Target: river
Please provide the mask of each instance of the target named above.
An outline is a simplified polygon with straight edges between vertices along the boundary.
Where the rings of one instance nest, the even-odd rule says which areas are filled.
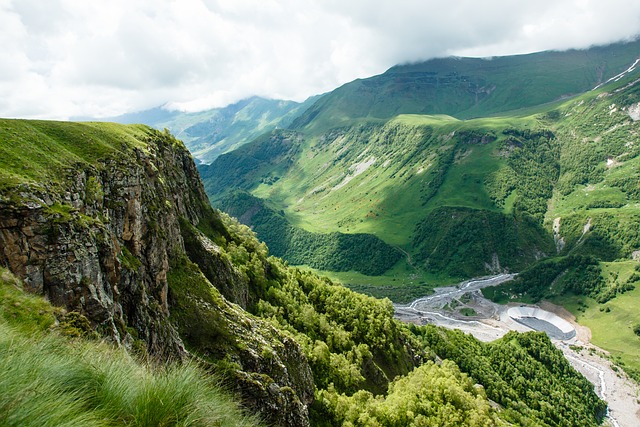
[[[435,288],[434,294],[419,298],[409,304],[395,304],[395,317],[401,321],[422,324],[428,323],[453,329],[459,329],[483,341],[491,341],[501,337],[511,330],[526,332],[532,329],[511,319],[507,313],[509,306],[498,305],[484,298],[480,290],[486,287],[495,286],[513,279],[514,274],[500,274],[466,281],[454,286]],[[606,352],[588,342],[588,334],[578,334],[575,338],[565,341],[551,340],[562,351],[572,366],[592,382],[598,395],[608,403],[608,413],[604,425],[616,427],[636,427],[640,425],[640,408],[637,403],[640,390],[637,384],[618,371],[613,369],[611,363],[603,356]],[[580,329],[586,329],[575,323],[574,319],[568,318],[566,311],[547,303],[544,308],[552,311]]]

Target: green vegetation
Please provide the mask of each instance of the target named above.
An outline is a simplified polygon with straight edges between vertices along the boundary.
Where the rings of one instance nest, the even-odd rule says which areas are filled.
[[[233,409],[235,405],[210,383],[212,372],[241,395],[246,406],[255,411],[278,396],[277,409],[286,414],[292,406],[308,401],[312,425],[339,425],[377,422],[381,425],[406,425],[409,418],[418,423],[434,422],[442,425],[507,424],[551,426],[564,425],[598,425],[603,407],[590,386],[555,353],[549,341],[534,335],[510,335],[503,347],[482,344],[471,337],[434,328],[409,327],[393,319],[394,308],[389,300],[380,300],[356,293],[314,273],[287,266],[285,261],[268,255],[267,248],[249,228],[215,211],[202,199],[173,214],[202,210],[189,219],[178,220],[185,251],[179,245],[172,255],[167,276],[169,319],[200,368],[188,364],[156,366],[135,361],[134,356],[89,339],[93,336],[91,319],[49,308],[43,300],[23,295],[9,276],[0,294],[0,364],[5,374],[0,380],[3,389],[0,412],[8,425],[216,425],[242,425],[254,423]],[[380,127],[368,124],[348,130],[359,144],[366,145],[369,135],[395,145],[394,132],[436,150],[419,159],[408,150],[401,157],[412,168],[437,162],[438,141],[447,135],[432,131],[431,125],[458,126],[448,118],[425,119],[425,127],[409,127],[417,118],[406,118]],[[92,171],[122,155],[115,145],[103,141],[105,159],[88,152],[73,159],[62,157],[50,180],[32,182],[52,192],[69,185],[61,171],[72,166]],[[454,174],[467,158],[459,143],[482,144],[483,134],[499,136],[495,131],[475,133],[463,128],[458,137],[447,140],[454,155],[442,157],[442,174]],[[128,149],[153,150],[152,144],[173,144],[178,153],[184,148],[170,136],[146,128],[96,124],[101,129],[116,127],[120,133],[140,129],[140,137]],[[80,214],[68,203],[53,203],[42,209],[46,221],[75,221]],[[143,268],[145,260],[123,249],[118,255],[124,271]],[[62,135],[85,127],[46,122],[28,122],[34,130],[59,129]],[[87,179],[91,189],[85,197],[106,199],[106,189]],[[294,134],[282,132],[283,139],[266,138],[267,143],[295,146]],[[34,178],[22,175],[8,196],[21,198],[19,187]],[[402,180],[425,176],[417,172],[403,176],[405,169],[386,172]],[[150,164],[148,173],[159,182],[172,178],[160,175]],[[150,217],[147,225],[153,238],[161,238]],[[416,179],[412,184],[415,197],[426,184]],[[346,160],[364,165],[370,162],[361,155]],[[541,397],[542,386],[560,393]],[[24,125],[22,121],[6,121],[7,127]],[[414,198],[418,206],[436,199],[430,199]],[[330,143],[338,150],[339,132]],[[483,147],[499,143],[490,136]],[[261,192],[275,181],[261,182]],[[64,146],[64,141],[51,140],[54,147]],[[486,212],[506,215],[497,207]],[[38,385],[37,397],[28,385]],[[435,207],[424,206],[426,211],[435,212]],[[150,204],[147,208],[153,213],[157,206]],[[477,205],[461,207],[479,210]],[[337,186],[346,178],[337,177]],[[166,198],[158,195],[164,207]]]
[[[160,368],[138,362],[125,351],[100,342],[80,338],[70,339],[68,327],[55,327],[56,319],[70,317],[61,310],[54,308],[42,298],[26,294],[17,287],[17,281],[5,269],[0,270],[0,369],[3,373],[0,379],[0,424],[8,426],[36,425],[41,426],[139,426],[162,425],[166,426],[257,425],[257,420],[243,415],[232,400],[224,393],[195,365],[190,364]]]
[[[497,212],[483,211],[466,208],[443,207],[433,211],[417,226],[414,238],[415,258],[425,263],[425,268],[430,271],[442,272],[452,277],[463,278],[471,277],[485,270],[485,264],[489,264],[491,268],[498,270],[502,267],[509,267],[517,270],[534,261],[536,250],[548,253],[553,250],[553,243],[544,230],[529,217],[518,217]]]
[[[588,327],[592,334],[591,342],[610,353],[611,361],[620,367],[637,381],[640,381],[640,347],[634,328],[640,321],[640,314],[637,309],[637,302],[640,295],[640,267],[637,261],[625,261],[623,262],[601,263],[603,284],[608,288],[615,288],[626,287],[631,288],[605,303],[601,303],[591,298],[580,295],[565,295],[553,298],[552,302],[562,305],[572,312],[576,317],[577,322]]]
[[[143,123],[158,129],[168,129],[183,141],[194,157],[205,163],[210,163],[220,155],[233,150],[256,138],[261,135],[279,127],[284,129],[299,115],[318,98],[313,97],[301,103],[292,101],[274,100],[257,97],[252,97],[240,101],[223,108],[216,108],[200,112],[190,113],[164,110],[159,108],[121,116],[109,119],[119,123]]]
[[[313,268],[338,272],[347,271],[354,271],[371,276],[381,275],[397,263],[402,256],[401,252],[374,236],[369,234],[348,234],[336,232],[323,234],[311,232],[292,226],[284,216],[267,207],[262,200],[242,192],[235,192],[219,202],[219,206],[232,216],[241,217],[250,224],[261,240],[267,242],[271,253],[275,256],[283,258],[295,265],[307,265]]]
[[[495,344],[483,344],[468,335],[432,327],[407,327],[392,319],[393,308],[388,300],[378,300],[352,292],[312,273],[285,267],[281,260],[261,254],[251,260],[245,256],[238,268],[247,272],[249,286],[257,301],[249,310],[294,335],[304,348],[313,371],[317,398],[311,409],[313,425],[342,425],[346,422],[362,425],[376,424],[390,426],[408,425],[406,417],[447,425],[482,425],[487,422],[527,425],[597,425],[604,412],[604,404],[596,397],[589,382],[574,371],[544,334],[511,334]],[[226,217],[236,251],[253,255],[258,243],[250,229]],[[452,359],[439,365],[429,362],[414,370],[417,359],[427,360]],[[487,399],[495,400],[505,407],[504,411],[492,409]],[[258,276],[255,268],[243,270],[242,265],[262,263]],[[558,390],[557,394],[543,394],[549,390]],[[514,363],[510,356],[515,353],[518,362]],[[240,258],[228,253],[237,262]]]
[[[523,126],[537,123],[529,119],[492,119],[461,122],[448,117],[401,116],[385,124],[360,122],[351,127],[335,129],[318,137],[304,138],[299,134],[280,132],[260,139],[233,153],[220,157],[216,163],[200,169],[215,204],[251,225],[275,254],[296,265],[302,264],[328,271],[356,271],[370,275],[390,277],[390,269],[402,257],[412,266],[400,280],[409,284],[414,276],[435,275],[445,282],[502,268],[520,269],[540,255],[554,251],[549,234],[530,217],[542,221],[539,212],[540,201],[535,202],[536,210],[527,205],[532,199],[520,196],[530,187],[548,188],[548,183],[541,184],[550,150],[552,135],[546,130],[518,132],[512,128],[517,124]],[[501,201],[486,189],[488,179],[507,165],[514,171],[516,184]],[[455,252],[459,236],[445,233],[456,233],[466,228],[469,246],[460,253],[431,253],[436,245]],[[494,234],[489,240],[474,231],[488,219],[499,228],[479,227]],[[452,211],[461,212],[460,218],[455,225],[446,217]],[[342,261],[347,251],[350,257],[363,264]],[[230,193],[235,188],[241,188],[251,193]],[[394,295],[413,293],[408,290],[398,290]],[[470,254],[477,246],[484,246],[484,250]],[[504,151],[512,153],[505,164]],[[374,295],[393,296],[372,290]],[[370,249],[375,241],[377,251]],[[379,240],[400,249],[393,249]]]
[[[45,183],[52,188],[40,189],[44,192],[56,190],[59,185],[79,168],[91,169],[107,159],[121,157],[127,150],[134,149],[146,150],[148,142],[153,141],[183,146],[180,142],[168,134],[163,134],[142,125],[123,126],[111,123],[66,123],[62,122],[0,119],[0,156],[0,189],[3,197],[20,197],[11,191],[18,185],[27,186],[37,189]],[[88,197],[101,198],[101,189],[95,186],[95,181],[89,187],[90,191]]]
[[[11,184],[26,183],[36,185],[43,182],[50,182],[62,177],[59,171],[81,165],[88,166],[110,156],[115,156],[125,147],[145,147],[140,141],[145,139],[148,131],[145,126],[124,126],[105,123],[70,123],[62,125],[56,122],[17,120],[8,120],[0,119],[0,138],[4,143],[0,145],[0,188],[4,192]],[[38,145],[32,142],[39,141]]]
[[[465,307],[464,307],[459,310],[459,311],[462,315],[467,316],[476,316],[477,314],[477,313],[473,308]]]
[[[167,278],[170,287],[172,308],[171,317],[173,323],[177,326],[181,336],[194,351],[201,354],[208,354],[210,359],[215,360],[221,359],[238,345],[239,338],[231,333],[229,321],[221,310],[213,310],[208,307],[224,306],[223,298],[218,290],[210,284],[197,265],[184,258],[174,261]],[[201,305],[195,303],[195,301],[204,301]]]
[[[237,212],[241,219],[258,227],[256,204],[270,208],[269,220],[311,233],[371,234],[406,253],[404,260],[370,278],[352,272],[332,273],[355,289],[405,302],[415,293],[429,292],[429,275],[445,282],[505,269],[522,272],[516,281],[485,290],[485,295],[500,302],[551,300],[569,307],[593,332],[593,342],[612,353],[612,360],[638,379],[637,327],[640,321],[633,308],[639,274],[625,272],[632,254],[640,249],[640,198],[639,121],[632,113],[640,101],[637,73],[607,86],[563,102],[541,105],[568,93],[579,93],[592,88],[597,75],[587,71],[617,49],[622,55],[608,66],[625,68],[637,55],[637,42],[585,57],[584,53],[572,52],[560,67],[566,74],[549,85],[523,85],[539,93],[508,97],[497,84],[493,94],[482,93],[473,103],[455,93],[464,73],[448,77],[442,98],[424,96],[420,89],[402,92],[400,81],[428,87],[430,79],[441,82],[439,72],[417,79],[424,67],[448,63],[444,61],[399,68],[377,78],[355,82],[323,98],[295,123],[294,130],[265,137],[202,170],[215,205],[237,187],[262,200]],[[454,360],[462,373],[483,386],[487,397],[503,407],[497,419],[521,425],[589,425],[597,422],[605,407],[592,396],[575,406],[572,398],[589,387],[541,337],[510,335],[495,343],[483,344],[436,328],[426,333],[415,330],[427,355]],[[393,425],[393,420],[401,420],[405,410],[427,418],[440,416],[419,405],[411,394],[402,395],[406,405],[387,406],[396,391],[391,380],[387,395],[371,388],[365,372],[360,383],[344,369],[342,375],[353,381],[318,386],[313,412],[329,426],[341,423]],[[515,80],[533,71],[553,55],[523,58],[530,64]],[[486,116],[464,121],[448,116],[399,115],[403,112],[455,114],[459,118]],[[409,384],[412,376],[430,378],[433,372],[410,371],[401,379]],[[279,321],[280,304],[272,299],[266,312]],[[569,71],[579,56],[586,66],[579,75]],[[550,377],[531,379],[527,373],[534,369]],[[485,117],[507,109],[519,111],[501,117]],[[290,254],[283,255],[292,263],[311,264]],[[492,81],[466,80],[479,89]],[[456,391],[465,390],[463,377],[457,377]],[[567,390],[555,396],[556,380]],[[442,101],[442,105],[427,105],[425,98]],[[475,407],[486,420],[494,416]],[[487,69],[505,61],[487,61]],[[462,68],[475,66],[472,61],[462,61]],[[219,205],[231,210],[239,204]],[[383,91],[392,82],[395,90]],[[472,315],[471,309],[459,312]]]
[[[229,217],[225,217],[226,225],[231,232],[231,240],[225,248],[220,248],[222,255],[233,263],[249,286],[251,305],[248,309],[251,313],[267,319],[279,329],[293,334],[305,350],[313,371],[315,384],[320,389],[333,384],[337,391],[352,393],[363,387],[379,393],[384,392],[390,379],[410,371],[415,363],[411,354],[418,349],[410,347],[399,323],[392,320],[393,308],[389,300],[383,301],[352,292],[310,272],[289,268],[278,258],[268,257],[249,228],[238,223]],[[228,349],[219,350],[221,341],[233,346],[233,338],[221,339],[216,335],[228,330],[228,326],[219,326],[228,320],[215,313],[207,313],[203,307],[213,305],[219,294],[201,274],[195,265],[175,266],[169,278],[176,309],[177,322],[195,351],[206,354],[219,354],[221,358]],[[207,327],[194,330],[195,324],[202,324],[203,319]],[[184,230],[187,234],[186,240],[195,242],[188,234],[197,230]],[[205,301],[202,306],[193,305],[194,300]]]
[[[637,299],[640,295],[640,267],[637,261],[608,262],[599,262],[592,257],[578,256],[569,257],[546,260],[521,273],[517,279],[495,287],[483,289],[483,294],[488,298],[500,303],[515,301],[534,303],[544,298],[568,309],[576,316],[576,321],[590,329],[592,334],[591,342],[612,354],[614,362],[621,367],[636,380],[640,380],[640,349],[633,327],[640,322],[640,315],[637,310]]]
[[[445,114],[465,119],[501,114],[510,111],[540,106],[570,95],[585,92],[628,68],[636,58],[640,41],[630,43],[592,48],[588,50],[560,52],[544,52],[525,55],[491,58],[439,58],[420,63],[397,66],[380,75],[365,79],[360,79],[342,86],[319,100],[293,123],[293,128],[319,132],[334,127],[343,125],[350,120],[361,118],[389,119],[399,114],[421,114],[426,115]]]
[[[490,343],[482,343],[458,330],[450,330],[429,326],[413,329],[440,357],[452,360],[468,375],[483,386],[488,398],[503,406],[504,410],[502,417],[517,425],[559,425],[568,426],[593,425],[603,416],[606,405],[591,392],[592,386],[589,382],[572,368],[559,349],[553,346],[546,334],[540,332],[521,334],[510,332],[502,338]]]
[[[556,101],[559,96],[587,91],[597,85],[598,68],[606,74],[624,70],[636,57],[638,41],[602,49],[529,55],[488,60],[446,59],[395,68],[380,76],[353,82],[323,97],[294,123],[293,129],[266,135],[200,169],[213,204],[233,213],[256,230],[273,252],[291,262],[329,271],[352,288],[396,300],[414,294],[415,283],[436,284],[429,276],[445,283],[502,270],[521,271],[544,257],[577,255],[592,256],[604,261],[627,259],[640,247],[640,236],[636,224],[640,222],[639,145],[635,143],[639,121],[630,118],[630,110],[640,99],[637,73],[564,102]],[[344,263],[340,254],[332,265],[329,254],[311,242],[309,233],[341,233],[358,237],[326,238],[322,245],[350,249],[354,258],[367,260],[363,234],[369,234],[406,255],[397,263],[372,258],[369,266]],[[482,93],[470,103],[457,88],[461,81],[479,90],[491,81],[497,87],[490,93]],[[249,203],[227,193],[239,188],[258,198]],[[334,272],[350,269],[376,276],[370,278]],[[516,84],[523,76],[530,76],[527,85]],[[513,96],[520,91],[536,91],[525,96]],[[513,66],[520,74],[506,73]],[[487,117],[505,109],[501,116]],[[269,209],[267,216],[258,205]]]
[[[516,295],[528,302],[537,302],[543,299],[547,299],[566,294],[584,295],[596,298],[601,302],[605,302],[615,295],[615,288],[605,288],[601,275],[601,270],[598,260],[592,257],[576,256],[552,258],[540,262],[520,273],[517,278],[502,285],[483,289],[484,296],[498,302],[506,302],[511,295]]]
[[[324,419],[324,423],[317,424],[331,426],[346,422],[350,425],[364,427],[373,425],[395,427],[432,425],[437,426],[455,426],[466,427],[494,425],[508,425],[498,415],[487,400],[482,387],[476,387],[473,381],[459,370],[455,363],[446,360],[438,367],[432,362],[428,362],[415,370],[410,376],[396,380],[390,386],[389,394],[384,398],[376,397],[365,391],[361,391],[351,396],[333,394],[321,392],[319,397],[327,412],[335,414],[332,420]]]
[[[381,276],[368,276],[353,271],[345,272],[336,272],[314,269],[307,266],[299,266],[299,268],[308,269],[319,275],[328,277],[335,282],[340,283],[354,291],[381,299],[388,298],[397,303],[408,303],[420,297],[431,294],[435,287],[451,285],[455,283],[451,278],[430,274],[416,268],[408,263],[408,260],[402,260],[392,268],[388,270]]]

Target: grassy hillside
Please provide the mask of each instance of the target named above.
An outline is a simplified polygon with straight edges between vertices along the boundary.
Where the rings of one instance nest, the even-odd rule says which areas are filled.
[[[259,425],[258,420],[242,414],[237,404],[195,365],[171,366],[164,368],[153,367],[125,351],[100,342],[92,334],[87,319],[77,313],[68,313],[53,307],[41,297],[28,294],[21,290],[19,282],[5,268],[0,268],[0,368],[3,374],[0,378],[0,423],[5,426],[141,426],[146,425],[199,426],[222,425],[246,426]]]
[[[66,169],[71,169],[77,166],[87,166],[109,157],[117,156],[129,147],[145,148],[144,141],[147,136],[146,127],[133,125],[127,127],[106,123],[71,123],[64,127],[54,122],[0,119],[0,159],[0,189],[4,189],[8,186],[19,184],[40,185],[45,182],[56,183],[64,178],[61,174]]]
[[[395,67],[383,75],[345,85],[318,101],[294,125],[296,131],[280,131],[267,135],[200,170],[214,205],[231,189],[240,188],[263,200],[293,227],[315,233],[372,234],[407,255],[382,275],[384,284],[396,279],[407,285],[428,281],[435,284],[507,269],[516,272],[547,256],[575,254],[592,255],[607,261],[628,257],[640,246],[634,226],[639,220],[637,209],[637,120],[632,118],[637,98],[637,68],[602,88],[589,90],[630,67],[637,56],[638,41],[583,51],[552,52],[487,60],[451,58]],[[514,110],[498,116],[461,120],[448,115],[396,114],[439,102],[464,103],[470,94],[456,92],[463,83],[470,87],[472,70],[478,78],[494,79],[495,88],[471,107],[429,110],[466,117]],[[359,289],[370,289],[381,280],[350,274],[347,279]],[[254,220],[251,224],[269,244],[271,239]],[[585,94],[561,102],[558,98],[587,90]],[[446,84],[434,86],[447,69]],[[438,92],[421,92],[420,84]],[[431,77],[412,80],[420,72]],[[246,209],[233,210],[242,219]]]
[[[314,233],[291,225],[283,215],[268,207],[263,200],[244,192],[234,192],[219,202],[219,207],[233,216],[242,216],[243,221],[251,226],[264,240],[269,242],[270,251],[273,255],[284,258],[296,265],[307,265],[317,269],[335,271],[356,271],[371,276],[380,275],[394,266],[399,259],[403,257],[403,253],[373,235],[361,233]]]
[[[550,234],[541,227],[541,219],[556,176],[541,178],[547,165],[537,161],[531,169],[531,158],[548,159],[553,170],[557,162],[557,152],[550,148],[552,136],[537,118],[499,118],[459,121],[447,116],[400,116],[387,122],[361,122],[349,127],[335,129],[316,137],[296,133],[295,139],[278,132],[222,157],[215,164],[200,169],[208,192],[214,204],[227,208],[240,218],[252,218],[251,224],[268,245],[276,247],[278,235],[269,234],[265,218],[255,217],[248,206],[230,206],[228,197],[223,204],[227,189],[240,188],[268,201],[276,210],[281,210],[289,225],[314,233],[370,234],[405,253],[401,265],[385,274],[390,279],[402,270],[402,280],[412,276],[418,282],[444,276],[452,280],[503,268],[519,269],[543,253],[550,254],[554,249]],[[489,218],[497,227],[489,240],[474,234],[475,228]],[[441,214],[444,206],[464,214],[467,219],[455,226]],[[458,249],[457,253],[432,253],[436,246]],[[535,198],[518,196],[532,188],[541,194]],[[459,233],[464,233],[464,226],[470,233],[466,249]],[[351,250],[367,256],[367,251],[352,245]],[[481,241],[485,241],[484,249],[476,250]],[[291,261],[297,258],[281,254]]]
[[[0,379],[0,420],[7,425],[241,425],[254,423],[233,409],[234,405],[210,384],[211,372],[221,376],[225,384],[241,395],[244,406],[263,415],[277,414],[280,425],[372,425],[530,425],[595,426],[601,422],[605,409],[589,382],[574,370],[543,334],[513,335],[487,346],[470,337],[430,327],[409,327],[394,320],[392,302],[360,295],[313,273],[289,267],[286,262],[272,256],[249,228],[207,206],[195,174],[182,183],[194,168],[182,146],[174,137],[145,127],[108,124],[78,124],[2,120],[1,125],[9,143],[1,145],[7,161],[2,176],[2,211],[21,216],[4,225],[2,237],[10,230],[25,239],[38,235],[38,251],[45,257],[53,251],[59,270],[67,271],[75,259],[90,259],[80,251],[56,252],[95,235],[104,247],[126,235],[125,226],[113,226],[118,216],[136,217],[145,233],[139,235],[138,245],[170,239],[174,245],[171,259],[148,258],[125,251],[107,250],[94,268],[101,273],[114,264],[121,268],[111,277],[118,285],[116,293],[105,286],[99,290],[87,279],[78,281],[77,292],[100,292],[110,299],[129,298],[159,313],[153,320],[125,318],[118,323],[122,345],[132,353],[97,342],[99,332],[114,337],[100,325],[106,312],[80,306],[83,314],[54,309],[41,298],[25,295],[16,280],[0,270],[0,363],[4,373]],[[202,366],[206,373],[188,363],[175,366],[155,359],[150,365],[132,360],[165,343],[174,343],[161,333],[178,333],[182,350],[177,354]],[[151,275],[160,282],[166,273],[165,302],[144,288],[144,278],[131,273],[144,270],[153,259],[166,268]],[[189,204],[178,211],[161,190],[178,186],[193,197],[175,198],[175,204]],[[13,245],[19,255],[9,267],[20,273],[29,260],[24,247]],[[85,210],[72,208],[72,186],[83,186]],[[74,178],[90,172],[103,178],[102,195],[91,180],[78,184]],[[157,324],[162,322],[165,328],[145,340],[141,333]],[[137,204],[150,217],[141,217],[125,207]],[[61,245],[57,234],[46,232],[56,225],[66,239]],[[61,150],[48,166],[43,153]],[[34,162],[19,155],[33,146]],[[119,193],[117,184],[130,188],[133,181],[135,191]],[[172,216],[176,221],[159,226],[157,221]],[[47,275],[40,293],[53,285]],[[477,357],[478,365],[467,362],[469,353]],[[115,203],[102,205],[93,200],[103,198]],[[43,166],[49,175],[30,169]],[[22,226],[35,218],[37,227]],[[117,275],[129,281],[120,286]],[[128,167],[114,167],[116,159]],[[557,394],[542,393],[551,387]]]
[[[561,143],[559,179],[545,216],[545,222],[550,229],[556,222],[558,238],[562,238],[568,252],[596,255],[606,261],[632,257],[632,253],[640,248],[640,242],[637,229],[640,211],[639,169],[640,165],[638,136],[640,132],[640,122],[634,112],[640,100],[640,86],[636,80],[624,80],[619,88],[591,93],[565,104],[548,118],[550,122],[557,130],[557,136]]]
[[[321,99],[293,123],[294,128],[320,131],[345,124],[351,119],[362,118],[388,119],[400,114],[446,114],[462,119],[486,116],[540,105],[585,92],[628,68],[638,57],[640,41],[629,43],[562,52],[546,52],[515,56],[488,58],[446,58],[434,59],[421,63],[397,66],[380,75],[346,84]]]
[[[591,330],[593,343],[608,352],[612,360],[616,365],[620,366],[637,381],[640,381],[640,337],[635,333],[635,329],[640,323],[640,316],[637,309],[637,302],[640,297],[640,280],[636,262],[625,261],[614,263],[602,263],[602,277],[609,287],[615,287],[620,288],[622,284],[627,290],[605,303],[600,303],[592,298],[578,295],[567,295],[553,299],[555,303],[561,304],[572,312],[580,324],[587,326]]]
[[[640,162],[639,153],[640,118],[635,112],[640,101],[640,82],[636,75],[600,90],[583,95],[544,115],[544,119],[554,131],[559,144],[559,175],[544,217],[545,228],[554,232],[558,251],[562,257],[533,267],[530,277],[524,276],[515,283],[502,286],[487,292],[487,296],[499,301],[506,301],[514,295],[525,301],[534,302],[546,298],[566,307],[576,315],[578,321],[591,329],[594,343],[612,354],[615,362],[636,378],[640,378],[640,366],[637,362],[638,339],[632,328],[640,322],[640,317],[634,309],[637,295],[639,265],[635,254],[640,248],[638,229],[640,221]],[[577,264],[571,259],[587,261],[584,265]]]

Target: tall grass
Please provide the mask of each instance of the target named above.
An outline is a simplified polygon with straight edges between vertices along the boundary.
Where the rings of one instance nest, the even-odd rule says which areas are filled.
[[[33,296],[24,295],[22,303],[16,305],[20,291],[12,285],[0,280],[3,295],[8,298],[0,302],[0,426],[80,426],[84,427],[111,426],[257,426],[258,420],[243,414],[231,397],[222,392],[207,374],[192,364],[158,367],[143,364],[132,358],[124,349],[116,349],[107,344],[81,339],[69,339],[49,330],[42,331],[37,324],[27,327],[25,318],[15,316],[15,310],[23,306],[29,307]],[[4,303],[12,301],[9,307]]]
[[[0,326],[0,425],[5,426],[243,426],[257,425],[256,420],[242,414],[235,403],[204,377],[201,370],[190,364],[165,368],[154,368],[139,364],[122,350],[115,350],[104,344],[76,341],[71,345],[67,339],[52,334],[30,336],[12,327],[2,320]]]

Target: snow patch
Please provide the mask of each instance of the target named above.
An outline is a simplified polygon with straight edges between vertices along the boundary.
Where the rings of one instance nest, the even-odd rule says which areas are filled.
[[[582,234],[578,240],[577,244],[581,243],[585,235],[590,231],[592,223],[591,225],[591,223],[592,219],[590,218],[589,217],[586,223],[583,227]]]
[[[561,340],[569,340],[576,336],[575,328],[568,322],[555,314],[541,309],[537,307],[522,306],[509,308],[507,313],[515,321],[536,330],[545,332],[552,337]]]
[[[605,82],[598,85],[591,90],[595,90],[612,81],[618,81],[624,77],[625,75],[630,73],[634,71],[636,67],[640,62],[640,58],[638,58],[628,69],[617,75],[609,79]]]
[[[565,241],[564,237],[562,237],[560,233],[561,221],[561,217],[556,217],[553,222],[553,229],[554,241],[556,245],[557,252],[560,253],[565,246]]]
[[[607,168],[611,169],[612,168],[621,165],[621,162],[618,161],[614,158],[610,156],[609,155],[606,162]]]

